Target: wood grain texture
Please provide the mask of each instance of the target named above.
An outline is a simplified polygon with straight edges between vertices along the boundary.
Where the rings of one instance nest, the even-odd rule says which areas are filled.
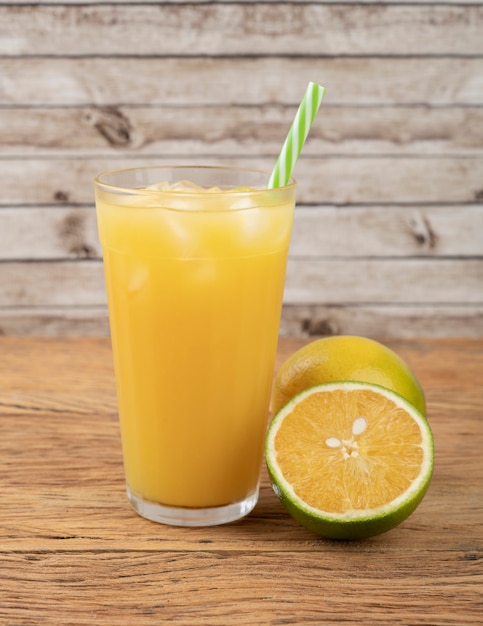
[[[414,205],[410,208],[403,206],[381,206],[311,207],[299,205],[295,213],[290,256],[307,258],[330,257],[344,258],[369,256],[379,258],[420,256],[437,257],[476,257],[482,252],[483,205],[432,206]],[[40,260],[83,258],[101,258],[102,254],[98,238],[95,208],[91,206],[69,207],[51,205],[44,207],[0,208],[0,261],[20,260],[31,257]]]
[[[66,336],[109,336],[109,325],[108,314],[106,305],[98,306],[94,305],[88,306],[41,306],[16,306],[0,307],[0,335],[27,335],[53,337]],[[471,313],[471,307],[469,311],[465,310],[465,332],[459,333],[463,336],[477,336],[481,333],[474,328],[479,326],[479,314],[475,311],[476,323],[468,323]],[[446,323],[442,321],[442,327],[446,328]],[[454,321],[454,316],[450,313],[450,318]],[[297,323],[292,321],[293,326],[296,327]],[[446,319],[444,315],[440,319]]]
[[[481,287],[483,280],[483,260],[476,259],[455,261],[446,259],[432,262],[415,258],[402,260],[398,259],[385,259],[379,262],[372,259],[346,259],[341,261],[329,259],[309,260],[294,259],[289,259],[288,265],[284,301],[289,304],[302,304],[311,303],[312,294],[321,294],[326,304],[349,303],[398,303],[405,304],[430,302],[435,303],[481,303],[483,298]]]
[[[125,55],[127,48],[131,54],[172,56],[174,49],[177,55],[239,56],[248,55],[299,55],[395,55],[408,53],[430,55],[447,54],[458,55],[483,53],[483,8],[477,5],[468,6],[430,5],[426,6],[369,4],[342,4],[274,2],[270,3],[169,4],[76,6],[68,8],[56,6],[38,7],[33,20],[30,8],[0,6],[0,55],[31,55],[33,49],[37,55]]]
[[[318,335],[355,334],[366,336],[402,337],[411,338],[422,336],[441,338],[451,336],[479,338],[483,335],[483,305],[463,303],[449,304],[426,303],[422,304],[398,304],[392,303],[372,304],[360,303],[327,305],[313,304],[285,304],[282,311],[280,335],[304,337]],[[109,326],[106,305],[40,306],[18,306],[0,307],[0,335],[67,336],[109,336]]]
[[[461,302],[468,304],[483,304],[483,293],[480,288],[483,280],[483,259],[435,260],[414,258],[408,259],[320,259],[312,260],[289,258],[287,272],[284,300],[286,304],[313,304],[313,294],[320,294],[326,304],[355,303],[377,303],[422,304],[429,301],[434,304],[457,304]],[[101,261],[93,260],[88,262],[71,261],[36,263],[27,268],[22,262],[2,263],[0,277],[0,302],[16,302],[18,306],[74,306],[106,305],[103,267]]]
[[[294,173],[298,183],[297,197],[300,204],[412,204],[430,203],[439,205],[444,204],[480,203],[483,196],[483,159],[470,157],[452,158],[399,157],[369,156],[362,158],[350,157],[304,157],[297,163]],[[250,167],[271,172],[274,157],[221,157],[208,159],[197,155],[186,157],[120,157],[84,159],[27,159],[11,158],[2,160],[0,171],[1,203],[8,208],[14,205],[88,204],[93,202],[93,180],[98,173],[113,169],[146,165],[205,164]]]
[[[387,4],[407,5],[405,4],[416,5],[421,4],[425,5],[432,4],[441,4],[441,0],[388,0]],[[35,5],[74,5],[79,4],[77,0],[38,0]],[[157,4],[160,0],[114,0],[115,4],[122,5]],[[481,0],[452,0],[447,4],[456,5],[479,5]],[[319,4],[352,4],[352,2],[347,2],[339,0],[320,0]],[[187,0],[165,0],[164,4],[185,4]],[[82,5],[95,5],[99,4],[99,0],[83,0]],[[15,0],[16,5],[32,4],[30,0]],[[296,4],[306,4],[308,0],[284,0]],[[373,0],[358,0],[357,4],[373,4]],[[260,0],[243,0],[245,4],[257,4]],[[271,3],[282,4],[281,0],[266,0],[266,4],[273,4]],[[191,4],[203,4],[206,0],[194,0]],[[231,2],[237,2],[237,0],[231,0]]]
[[[0,107],[0,126],[1,132],[0,155],[37,157],[82,156],[92,158],[104,155],[183,156],[245,156],[278,155],[284,129],[288,129],[296,113],[296,105],[268,105],[234,106],[191,106],[187,108],[174,105],[117,106],[26,108]],[[332,106],[324,102],[323,118],[312,127],[302,155],[371,155],[404,156],[427,155],[480,156],[483,152],[483,110],[476,106],[452,106],[436,107],[414,104],[394,107],[376,106],[361,107],[352,105]]]
[[[94,1],[60,0],[33,2],[10,0],[0,5],[0,333],[91,334],[108,332],[93,201],[92,179],[102,170],[156,163],[229,164],[271,169],[308,81],[314,80],[327,85],[325,100],[296,169],[299,207],[294,229],[282,333],[306,335],[336,331],[409,336],[483,336],[481,309],[483,220],[483,72],[483,11],[480,0],[390,0],[386,2],[331,0],[247,0],[226,2],[134,0]]]
[[[94,207],[63,207],[52,206],[41,208],[37,207],[20,209],[6,208],[0,209],[0,260],[21,260],[31,258],[38,260],[76,258],[101,258],[101,248],[98,240],[96,216]],[[36,228],[31,227],[36,224]]]
[[[294,305],[287,304],[283,307],[280,331],[282,336],[299,336],[303,337],[344,334],[351,335],[415,338],[424,336],[436,338],[453,337],[466,337],[481,338],[483,334],[483,304],[472,305],[462,302],[453,305],[429,303],[419,304],[398,304],[394,303],[372,304]],[[12,314],[9,321],[0,321],[0,327],[9,323],[13,329],[22,329],[22,323],[17,314],[14,318]],[[32,334],[31,325],[42,324],[42,319],[28,318],[23,321],[23,327]],[[8,311],[0,312],[0,317],[7,317]],[[73,332],[72,326],[69,334],[80,334]]]
[[[328,86],[324,102],[333,105],[401,105],[405,104],[452,105],[482,105],[483,79],[480,57],[319,57],[303,57],[198,57],[192,58],[174,57],[86,57],[80,58],[0,57],[0,103],[10,106],[97,106],[139,105],[204,106],[258,105],[288,104],[297,106],[309,80],[318,80]]]
[[[124,491],[110,346],[106,339],[45,339],[2,337],[0,343],[0,470],[2,493],[0,516],[0,619],[4,624],[107,625],[176,623],[265,625],[318,623],[385,624],[418,624],[430,626],[472,625],[481,624],[483,571],[483,469],[480,452],[483,441],[483,388],[480,383],[483,360],[483,340],[394,340],[386,342],[408,362],[425,388],[436,447],[436,466],[431,486],[422,504],[408,520],[387,534],[364,541],[349,543],[321,540],[302,528],[285,513],[263,474],[260,501],[252,514],[239,523],[215,528],[185,529],[156,525],[139,518],[129,509]],[[304,342],[288,338],[280,342],[277,366]]]

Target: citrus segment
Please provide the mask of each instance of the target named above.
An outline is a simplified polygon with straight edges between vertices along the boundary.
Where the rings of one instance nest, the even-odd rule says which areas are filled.
[[[316,386],[298,395],[277,414],[271,424],[267,435],[266,454],[267,466],[275,491],[295,519],[322,536],[348,539],[365,537],[387,531],[406,519],[414,510],[426,492],[432,472],[433,460],[433,438],[428,422],[410,403],[390,390],[371,384],[352,382],[342,382]]]
[[[275,379],[273,392],[272,409],[274,414],[294,396],[306,389],[316,385],[331,382],[348,380],[365,382],[383,386],[394,391],[408,400],[425,416],[426,410],[424,393],[414,374],[401,357],[382,343],[365,337],[345,335],[317,339],[302,347],[285,361],[279,370]]]

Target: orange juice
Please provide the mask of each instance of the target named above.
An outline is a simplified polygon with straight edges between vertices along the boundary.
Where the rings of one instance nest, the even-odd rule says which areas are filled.
[[[236,190],[185,188],[175,191],[168,185],[121,194],[98,186],[96,194],[99,230],[103,250],[117,388],[125,471],[130,501],[139,513],[153,519],[183,524],[220,523],[246,513],[256,502],[271,388],[294,203],[295,185],[279,190]],[[162,180],[166,171],[149,169]],[[234,171],[219,169],[218,176]]]

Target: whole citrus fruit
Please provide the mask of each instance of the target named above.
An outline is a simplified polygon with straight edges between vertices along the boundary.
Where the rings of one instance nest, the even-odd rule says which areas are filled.
[[[424,393],[417,379],[406,363],[393,351],[379,342],[360,336],[344,336],[340,335],[318,339],[304,346],[288,358],[282,365],[275,378],[272,400],[272,411],[275,415],[285,404],[302,391],[319,384],[340,381],[357,381],[379,385],[395,392],[413,404],[422,414],[426,416],[426,406]]]
[[[267,435],[265,452],[267,467],[274,490],[291,515],[305,527],[324,537],[340,539],[358,539],[388,531],[406,519],[416,508],[426,493],[432,473],[434,456],[433,439],[428,421],[414,406],[396,393],[377,385],[353,382],[337,382],[312,387],[296,396],[277,413],[270,425]]]

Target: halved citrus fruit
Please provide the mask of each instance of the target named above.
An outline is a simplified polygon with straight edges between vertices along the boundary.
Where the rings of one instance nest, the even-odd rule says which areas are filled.
[[[283,407],[272,420],[267,435],[265,452],[268,471],[274,490],[291,515],[304,526],[321,536],[339,539],[354,539],[372,536],[389,530],[405,520],[416,508],[426,493],[432,473],[434,452],[432,432],[427,420],[413,405],[394,392],[378,385],[356,382],[337,382],[316,386],[304,391]]]
[[[280,368],[275,379],[273,391],[272,410],[274,414],[293,397],[307,388],[320,384],[338,381],[359,381],[380,385],[394,391],[408,400],[425,416],[426,410],[424,392],[415,376],[403,359],[392,350],[380,342],[361,336],[340,335],[331,337],[325,337],[311,342],[301,348],[287,359]]]

